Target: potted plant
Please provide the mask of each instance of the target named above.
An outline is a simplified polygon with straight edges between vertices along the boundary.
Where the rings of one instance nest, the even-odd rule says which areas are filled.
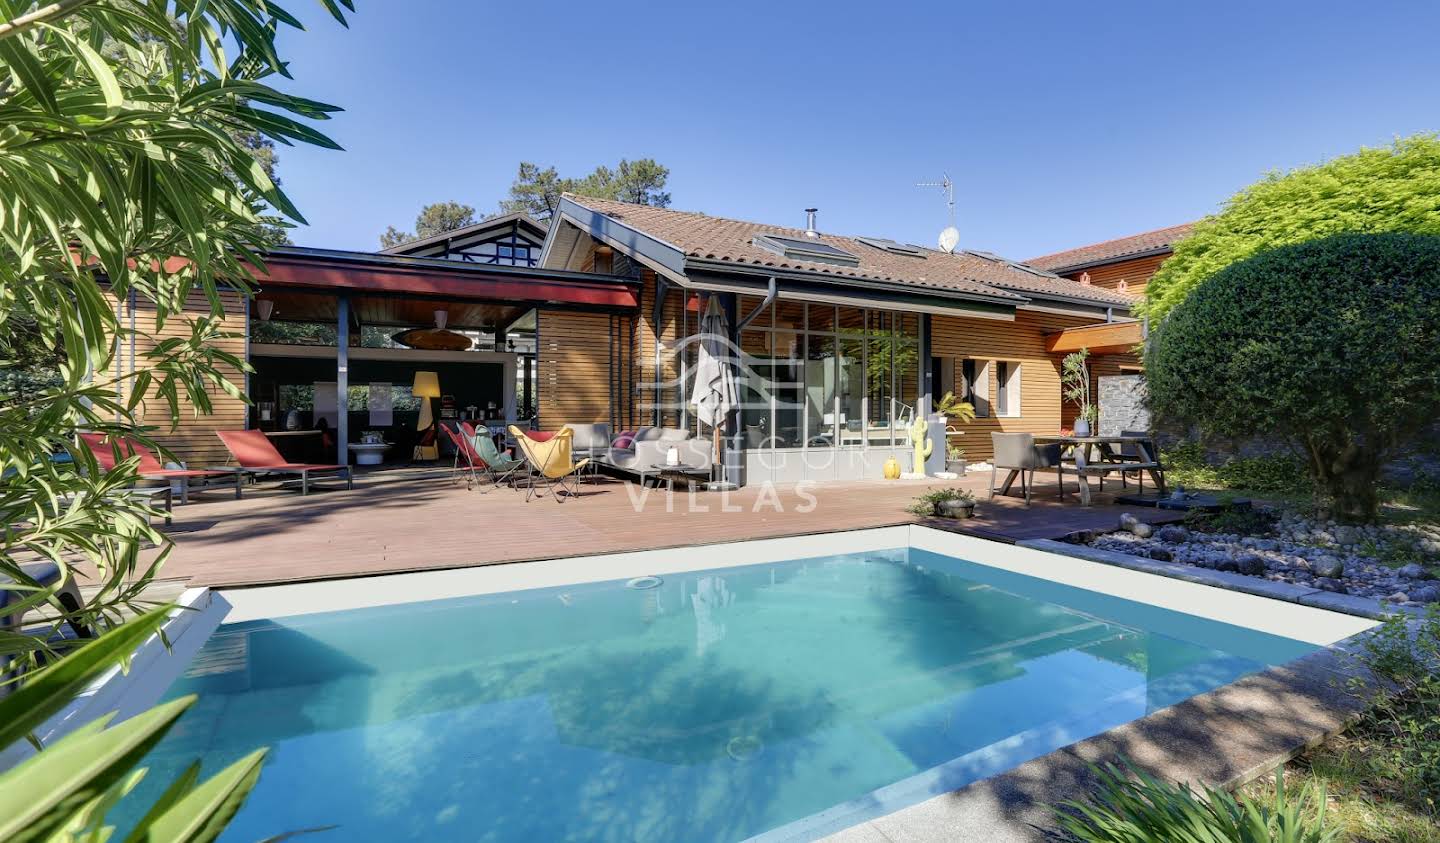
[[[974,515],[975,500],[974,495],[969,491],[953,487],[932,488],[918,497],[907,509],[914,514],[926,517],[968,518]]]
[[[965,450],[953,444],[948,444],[947,449],[946,470],[954,473],[963,475],[967,469],[967,465],[965,457]]]
[[[960,399],[950,390],[934,403],[934,411],[945,432],[946,454],[946,471],[962,475],[966,472],[965,450],[952,443],[952,438],[961,435],[962,431],[952,424],[968,424],[976,420],[975,408],[971,403]]]
[[[1087,361],[1090,353],[1087,347],[1066,356],[1062,362],[1061,382],[1063,397],[1077,407],[1077,415],[1074,426],[1074,436],[1091,436],[1098,424],[1098,408],[1091,402],[1090,379]]]
[[[941,517],[956,518],[969,518],[973,516],[976,501],[973,494],[969,491],[953,488],[941,490],[945,495],[936,502],[936,511]]]
[[[976,417],[973,405],[957,397],[953,391],[949,391],[936,401],[933,409],[935,414],[940,417],[941,424],[947,424],[952,421],[965,424],[975,421]]]

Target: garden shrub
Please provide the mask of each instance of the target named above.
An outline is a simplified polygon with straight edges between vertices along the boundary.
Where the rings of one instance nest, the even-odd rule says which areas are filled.
[[[1161,425],[1197,429],[1203,438],[1232,439],[1259,437],[1288,443],[1302,457],[1308,476],[1338,519],[1368,521],[1377,516],[1379,472],[1385,461],[1425,433],[1440,411],[1440,237],[1400,234],[1342,235],[1277,249],[1232,265],[1209,277],[1154,330],[1146,358],[1150,409]],[[1280,478],[1267,467],[1256,476],[1255,463],[1231,467],[1239,478],[1269,482]]]
[[[1363,644],[1359,661],[1385,683],[1380,686],[1365,685],[1358,679],[1352,682],[1364,696],[1368,709],[1353,731],[1365,740],[1367,751],[1359,761],[1367,770],[1367,779],[1396,798],[1440,821],[1440,604],[1431,604],[1423,618],[1413,623],[1404,615],[1391,615]]]
[[[1164,450],[1162,458],[1169,483],[1187,488],[1222,489],[1234,489],[1281,494],[1293,494],[1307,491],[1310,487],[1304,463],[1293,455],[1277,454],[1252,457],[1232,457],[1213,465],[1207,461],[1207,449],[1198,442],[1184,440]]]
[[[1440,135],[1423,134],[1397,140],[1391,146],[1364,149],[1317,165],[1270,174],[1229,198],[1221,212],[1198,223],[1148,283],[1141,310],[1156,323],[1195,291],[1205,279],[1230,264],[1249,258],[1264,250],[1342,234],[1394,232],[1440,235]]]

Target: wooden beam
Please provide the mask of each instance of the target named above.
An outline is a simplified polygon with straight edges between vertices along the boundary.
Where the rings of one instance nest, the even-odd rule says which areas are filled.
[[[1045,338],[1046,350],[1051,353],[1067,353],[1087,348],[1094,354],[1123,353],[1132,351],[1143,342],[1142,323],[1138,321],[1126,321],[1068,328],[1048,334]]]

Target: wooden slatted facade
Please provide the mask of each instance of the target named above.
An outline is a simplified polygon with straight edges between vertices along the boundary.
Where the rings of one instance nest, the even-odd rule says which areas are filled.
[[[157,426],[156,439],[188,466],[224,465],[229,455],[214,432],[223,429],[243,429],[246,425],[247,406],[243,400],[233,397],[217,386],[211,384],[207,390],[211,406],[209,415],[200,415],[193,404],[181,395],[179,420],[172,427],[167,403],[153,393],[142,400],[138,413],[142,424]],[[167,319],[163,327],[157,330],[155,308],[141,299],[132,307],[127,299],[115,301],[116,314],[125,329],[133,326],[138,335],[132,343],[128,337],[122,339],[112,369],[116,375],[124,375],[146,366],[145,355],[164,339],[190,336],[189,321],[210,315],[209,301],[197,290],[187,299],[184,311]],[[247,311],[245,297],[235,292],[221,292],[225,330],[233,335],[214,344],[244,360],[247,350]],[[244,389],[245,374],[227,366],[225,375]]]
[[[667,293],[658,324],[655,320],[655,303],[658,287],[657,275],[652,271],[644,268],[641,272],[642,285],[640,306],[637,317],[634,347],[636,356],[638,389],[634,393],[636,401],[634,423],[639,424],[654,424],[656,403],[662,405],[660,419],[662,426],[679,425],[679,415],[673,406],[676,396],[657,393],[654,384],[677,385],[681,373],[678,355],[673,344],[683,335],[685,319],[683,293],[672,287]]]
[[[538,390],[540,426],[546,430],[556,430],[567,423],[608,422],[614,430],[626,422],[631,412],[629,396],[633,389],[633,379],[628,377],[634,321],[629,315],[564,311],[540,310],[538,314]]]
[[[1020,310],[1014,323],[943,316],[932,316],[931,356],[954,358],[958,361],[967,358],[988,362],[1003,361],[1020,364],[1020,414],[1011,417],[997,414],[999,385],[993,365],[984,383],[992,414],[959,427],[965,434],[956,441],[971,462],[991,459],[993,452],[990,436],[991,432],[1026,432],[1052,435],[1061,429],[1073,427],[1077,408],[1062,400],[1060,381],[1062,355],[1047,351],[1046,335],[1063,328],[1086,324],[1091,320]],[[1099,375],[1118,374],[1121,366],[1139,365],[1135,355],[1103,355],[1091,358],[1092,392]],[[952,384],[939,384],[936,391],[941,393],[954,388]]]
[[[1160,266],[1172,254],[1168,251],[1164,253],[1115,262],[1082,270],[1064,273],[1064,277],[1079,281],[1087,275],[1090,284],[1097,287],[1121,291],[1133,296],[1141,295],[1145,288]]]

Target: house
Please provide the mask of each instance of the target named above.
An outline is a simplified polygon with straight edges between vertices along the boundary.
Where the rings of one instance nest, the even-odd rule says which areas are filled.
[[[545,225],[523,213],[517,212],[493,217],[458,229],[404,243],[382,250],[382,254],[448,259],[487,264],[532,267],[536,266],[546,235]]]
[[[371,430],[393,444],[391,459],[409,460],[421,398],[412,392],[416,372],[435,372],[440,383],[440,420],[471,418],[496,428],[525,419],[545,430],[580,422],[607,422],[617,431],[658,423],[709,436],[688,406],[699,321],[711,297],[719,297],[740,359],[741,408],[728,433],[736,481],[877,478],[886,459],[909,456],[908,425],[950,390],[973,402],[980,416],[954,437],[972,462],[990,457],[990,431],[1056,432],[1074,418],[1061,401],[1059,375],[1063,354],[1085,344],[1106,366],[1132,365],[1141,327],[1129,314],[1133,295],[979,251],[943,252],[879,237],[831,235],[811,212],[804,227],[788,227],[568,195],[547,225],[513,214],[376,253],[296,247],[276,247],[255,272],[258,293],[252,300],[234,292],[223,296],[233,347],[255,370],[244,375],[252,406],[215,390],[211,415],[188,416],[163,441],[192,466],[224,461],[213,430],[246,426],[266,429],[291,448],[324,446],[330,459],[348,461],[350,444]],[[116,359],[117,368],[143,366],[143,349]],[[447,340],[431,348],[412,342],[416,332]]]
[[[1088,326],[1109,326],[1101,356],[1133,363],[1141,326],[1128,316],[1133,297],[977,251],[947,253],[877,237],[848,237],[823,232],[811,212],[803,229],[567,195],[550,225],[541,267],[577,271],[600,264],[639,279],[640,311],[601,362],[587,346],[566,339],[605,334],[597,318],[582,314],[542,314],[540,322],[541,424],[583,418],[597,406],[582,390],[604,371],[617,378],[609,420],[625,428],[644,424],[691,425],[683,404],[688,391],[686,341],[695,335],[704,296],[720,295],[738,328],[734,339],[745,358],[742,408],[732,450],[742,453],[743,481],[878,477],[885,458],[909,455],[906,423],[947,390],[967,397],[981,415],[956,438],[973,462],[991,456],[990,431],[1056,432],[1074,415],[1061,406],[1059,361],[1072,347],[1068,332]]]
[[[1133,296],[1140,295],[1163,262],[1173,253],[1174,245],[1190,234],[1195,223],[1186,223],[1025,260],[1027,265],[1051,272],[1083,284],[1126,293]]]

